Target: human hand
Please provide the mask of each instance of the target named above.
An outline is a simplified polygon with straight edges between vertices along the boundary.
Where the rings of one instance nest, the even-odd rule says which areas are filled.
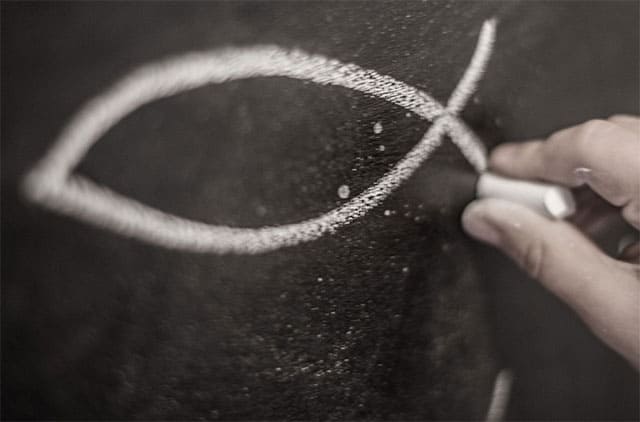
[[[497,199],[480,199],[469,204],[463,213],[462,222],[464,229],[473,237],[496,247],[516,261],[527,273],[568,304],[598,337],[628,360],[631,364],[640,370],[640,264],[637,255],[633,263],[616,260],[606,255],[570,222],[550,220],[521,205]],[[594,120],[556,132],[546,140],[502,144],[492,152],[489,165],[492,171],[516,178],[553,182],[569,187],[576,187],[585,184],[608,202],[621,209],[623,218],[640,231],[640,118],[618,114],[606,120]]]

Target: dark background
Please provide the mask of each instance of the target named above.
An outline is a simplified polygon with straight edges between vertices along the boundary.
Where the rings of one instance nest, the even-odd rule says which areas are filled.
[[[638,377],[631,367],[600,343],[567,308],[496,253],[469,240],[460,230],[459,214],[472,195],[472,186],[461,183],[472,170],[448,140],[410,181],[364,218],[315,242],[256,256],[223,256],[170,251],[131,240],[26,203],[16,190],[21,177],[46,151],[69,118],[85,102],[141,64],[172,55],[230,45],[275,44],[321,54],[388,74],[446,102],[471,57],[483,20],[499,17],[496,48],[479,91],[464,111],[464,118],[489,147],[504,141],[543,136],[568,125],[621,112],[639,114],[639,2],[508,2],[304,3],[2,3],[2,418],[9,419],[483,419],[497,370],[509,366],[516,375],[508,419],[638,419]],[[354,194],[368,187],[415,144],[430,125],[396,106],[343,88],[325,87],[282,78],[260,78],[204,87],[144,106],[120,122],[93,147],[77,171],[124,194],[166,211],[205,222],[250,227],[299,221],[339,206],[337,187],[347,183]],[[371,128],[379,120],[385,130],[376,136]]]

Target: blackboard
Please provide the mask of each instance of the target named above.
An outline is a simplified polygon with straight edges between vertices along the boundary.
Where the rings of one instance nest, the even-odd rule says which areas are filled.
[[[28,171],[42,158],[77,111],[140,66],[190,52],[268,45],[322,56],[390,76],[446,103],[468,66],[485,21],[496,18],[496,39],[486,72],[460,116],[488,148],[504,141],[541,136],[571,124],[616,113],[638,113],[638,2],[431,2],[389,3],[87,3],[2,3],[2,417],[10,419],[483,419],[497,372],[510,367],[515,377],[507,414],[508,419],[638,419],[638,378],[631,368],[597,341],[565,307],[494,252],[471,241],[460,231],[459,213],[472,196],[473,169],[448,138],[406,182],[366,215],[312,241],[253,255],[198,252],[160,247],[50,211],[25,199],[20,187]],[[260,77],[203,86],[146,104],[113,126],[89,151],[75,171],[93,181],[164,212],[209,224],[251,228],[292,223],[329,212],[369,187],[414,147],[432,123],[396,104],[352,90],[280,77]]]

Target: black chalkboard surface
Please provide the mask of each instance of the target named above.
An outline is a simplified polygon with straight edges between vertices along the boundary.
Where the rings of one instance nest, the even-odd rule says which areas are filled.
[[[484,419],[498,370],[510,367],[514,378],[506,419],[638,419],[638,374],[597,340],[563,305],[496,253],[471,241],[460,229],[459,213],[472,196],[472,168],[449,137],[410,178],[367,214],[312,241],[259,253],[221,253],[170,248],[56,212],[26,199],[21,190],[25,175],[38,163],[81,108],[140,66],[191,52],[265,45],[333,59],[394,78],[446,104],[470,63],[485,21],[496,18],[496,40],[482,81],[459,115],[488,148],[504,141],[543,136],[565,126],[616,113],[639,114],[639,7],[637,2],[435,2],[353,3],[232,2],[208,3],[2,3],[2,418],[7,419],[125,419],[167,420],[330,419]],[[253,228],[294,223],[329,213],[375,183],[419,142],[434,123],[399,105],[356,90],[280,76],[261,76],[195,87],[143,105],[111,126],[81,159],[74,173],[160,211],[206,224]]]

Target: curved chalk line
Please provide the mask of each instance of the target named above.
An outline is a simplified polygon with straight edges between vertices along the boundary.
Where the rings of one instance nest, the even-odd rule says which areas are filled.
[[[499,422],[504,420],[508,407],[514,376],[510,369],[502,369],[497,375],[495,380],[490,402],[485,419],[486,422]]]
[[[89,102],[74,116],[45,156],[25,177],[23,190],[27,198],[43,206],[115,232],[164,247],[199,252],[255,254],[313,240],[361,217],[387,197],[419,167],[441,143],[443,134],[448,134],[469,162],[480,172],[486,168],[486,153],[483,145],[457,116],[475,90],[488,62],[494,43],[496,22],[492,19],[484,22],[472,60],[445,107],[426,93],[388,76],[350,64],[295,50],[288,50],[275,46],[256,46],[187,54],[141,67]],[[364,191],[339,207],[317,217],[296,223],[258,228],[239,228],[207,224],[171,215],[121,195],[72,172],[93,144],[121,119],[146,103],[204,85],[261,76],[281,76],[314,82],[318,84],[340,86],[378,97],[402,107],[433,123],[417,145],[390,170]]]

